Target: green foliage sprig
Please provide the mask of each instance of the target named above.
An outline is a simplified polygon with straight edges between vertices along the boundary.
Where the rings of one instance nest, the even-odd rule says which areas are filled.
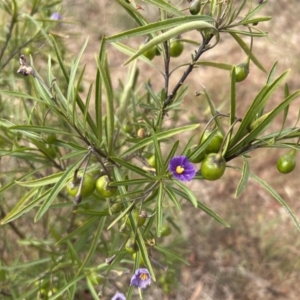
[[[181,232],[176,219],[176,213],[186,201],[224,226],[230,226],[223,218],[201,201],[184,181],[221,180],[227,167],[242,173],[235,195],[240,196],[251,177],[268,191],[289,213],[299,230],[300,225],[289,206],[273,188],[249,170],[248,153],[264,148],[289,148],[294,152],[299,149],[299,127],[285,128],[289,105],[300,95],[300,90],[290,92],[286,83],[283,100],[269,112],[264,111],[272,95],[286,79],[288,70],[276,77],[276,62],[269,73],[266,81],[243,116],[237,116],[236,83],[245,80],[249,71],[242,79],[236,70],[242,66],[201,59],[204,53],[218,47],[220,39],[225,35],[235,40],[247,57],[247,67],[251,62],[262,71],[267,72],[251,49],[257,38],[269,36],[255,25],[271,20],[270,16],[257,16],[269,1],[255,5],[244,0],[235,8],[232,1],[202,1],[190,16],[189,9],[160,0],[143,1],[159,9],[160,14],[157,22],[149,22],[135,1],[116,0],[119,4],[136,23],[137,27],[114,35],[102,38],[98,55],[95,60],[97,71],[95,80],[84,94],[80,93],[85,71],[80,62],[87,46],[87,40],[71,63],[64,58],[65,45],[50,33],[53,23],[46,12],[58,3],[48,4],[43,1],[31,1],[30,14],[23,14],[25,4],[1,2],[0,9],[10,21],[7,32],[1,31],[4,44],[0,51],[1,68],[7,70],[12,59],[29,45],[42,41],[48,43],[49,55],[45,61],[38,63],[48,65],[38,73],[34,56],[29,61],[25,54],[19,55],[19,67],[13,66],[7,73],[12,72],[26,76],[20,89],[13,89],[15,78],[8,82],[1,76],[1,105],[8,103],[18,104],[23,108],[10,119],[8,107],[0,120],[0,155],[10,164],[2,171],[0,195],[2,216],[0,225],[9,226],[18,235],[22,243],[33,250],[27,262],[18,261],[4,262],[0,267],[3,284],[1,293],[15,299],[75,299],[83,288],[88,288],[94,299],[100,299],[98,286],[108,287],[109,296],[115,292],[113,282],[118,282],[127,299],[131,299],[137,286],[142,297],[141,289],[156,281],[160,271],[166,272],[168,265],[186,261],[169,246],[163,245],[162,237]],[[223,112],[219,112],[205,87],[199,92],[205,96],[211,117],[205,128],[211,133],[193,147],[193,134],[199,130],[200,122],[183,123],[176,118],[189,91],[184,81],[193,75],[192,70],[206,65],[224,70],[230,74],[230,96]],[[114,86],[107,48],[112,46],[129,57],[124,63],[129,72],[117,91]],[[197,47],[184,62],[171,69],[170,45],[173,39]],[[28,222],[45,222],[45,233],[37,232],[36,237],[15,225],[26,218]],[[161,86],[152,86],[151,81],[141,75],[141,63],[146,63],[162,76]],[[143,54],[154,47],[163,60],[162,69]],[[281,129],[275,132],[264,133],[281,112],[285,115]],[[201,174],[201,170],[207,171],[206,160],[218,157],[216,164],[219,173]],[[216,133],[221,135],[221,142],[216,153],[208,153]],[[134,38],[146,35],[149,41],[135,51]],[[170,81],[175,69],[182,72],[180,78],[171,89]],[[197,170],[191,162],[200,157],[204,164]],[[242,165],[238,168],[227,163],[242,157]],[[246,36],[252,37],[249,47],[242,38]],[[130,283],[126,278],[128,270],[132,276]],[[139,87],[139,79],[143,82],[144,90]],[[169,126],[167,118],[176,120]],[[182,137],[190,133],[189,141]],[[120,42],[129,39],[128,45]],[[8,201],[14,193],[14,201]]]

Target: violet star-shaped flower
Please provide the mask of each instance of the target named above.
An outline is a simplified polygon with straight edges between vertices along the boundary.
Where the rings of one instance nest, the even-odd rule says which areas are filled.
[[[174,157],[170,160],[169,165],[169,170],[173,175],[176,179],[183,181],[189,181],[195,177],[196,171],[194,167],[187,157],[183,156],[177,156],[179,157]]]
[[[148,270],[144,268],[139,268],[141,269],[137,269],[131,279],[130,285],[133,285],[141,289],[143,289],[147,287],[147,286],[151,284],[151,278],[150,274]]]
[[[116,293],[112,298],[111,300],[126,300],[126,298],[124,294],[119,292],[116,292]]]
[[[57,12],[56,12],[52,14],[50,18],[52,20],[61,20],[62,19],[62,15],[61,15]]]

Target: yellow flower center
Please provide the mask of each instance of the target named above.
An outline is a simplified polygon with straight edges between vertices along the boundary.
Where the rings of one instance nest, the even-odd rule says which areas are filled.
[[[181,174],[184,172],[184,168],[181,166],[177,166],[176,169],[176,173]]]
[[[148,279],[148,275],[146,273],[142,273],[140,276],[140,279],[144,281]]]

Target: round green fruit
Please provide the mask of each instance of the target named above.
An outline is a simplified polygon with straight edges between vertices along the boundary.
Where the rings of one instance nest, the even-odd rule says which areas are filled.
[[[153,47],[152,47],[144,52],[143,53],[144,56],[150,60],[152,60],[156,55],[157,51],[155,46]],[[141,48],[145,45],[143,44],[139,47]]]
[[[189,160],[193,163],[200,163],[204,158],[206,153],[204,152],[206,151],[201,152],[199,155],[192,159],[190,157],[191,153],[195,151],[194,150],[198,147],[198,145],[194,145],[188,150],[187,155],[188,158],[189,156]]]
[[[133,209],[131,213],[135,221],[135,225],[136,223],[137,227],[140,227],[144,225],[147,219],[147,214],[145,210],[143,210],[142,209],[141,214],[138,209]],[[131,219],[127,218],[126,223],[129,225],[131,225],[130,220]]]
[[[123,125],[123,128],[124,132],[128,133],[129,135],[132,131],[132,126],[130,124],[126,123],[127,124]]]
[[[164,237],[164,236],[168,236],[170,235],[172,231],[170,226],[166,225],[165,224],[162,228],[161,232],[161,236]]]
[[[213,153],[217,153],[219,150],[221,146],[223,141],[223,137],[222,133],[218,130],[210,141],[206,148],[205,147],[205,152],[206,154]],[[200,139],[200,144],[204,143],[211,134],[214,131],[211,129],[206,129],[203,135],[201,141]],[[201,139],[201,134],[200,137]]]
[[[32,48],[28,47],[25,47],[23,50],[23,52],[25,55],[29,55],[33,53]]]
[[[242,63],[237,65],[236,64],[235,70],[236,82],[240,82],[246,79],[249,73],[249,64],[247,63]]]
[[[224,158],[221,154],[215,153],[209,153],[205,158],[202,163],[201,168],[201,173],[204,178],[208,180],[213,181],[218,179],[221,178],[225,171],[226,167],[226,162]]]
[[[176,39],[173,39],[175,40],[171,40],[170,45],[169,53],[171,57],[179,57],[182,53],[184,49],[184,45],[180,40]]]
[[[193,0],[190,5],[190,6],[189,10],[192,15],[197,15],[200,11],[201,7],[201,3],[200,0]]]
[[[157,167],[156,166],[155,161],[155,155],[152,155],[148,157],[147,160],[147,161],[150,167],[151,166],[153,168]]]
[[[105,176],[101,176],[96,182],[96,189],[99,194],[105,198],[107,198],[111,197],[115,195],[117,191],[117,188],[113,187],[109,187],[109,179],[107,175],[103,175]]]
[[[296,158],[293,152],[293,151],[289,153],[280,157],[277,162],[277,165],[276,165],[279,172],[286,174],[291,172],[295,169],[296,165]]]
[[[117,202],[113,204],[110,208],[112,214],[115,214],[121,212],[123,208],[123,206],[122,202]]]
[[[138,247],[138,246],[134,238],[132,237],[128,239],[126,243],[125,248],[127,252],[132,254],[137,252],[139,250]]]
[[[84,198],[89,196],[92,195],[95,189],[95,182],[94,178],[90,175],[89,174],[85,174],[83,180],[83,184],[81,192],[81,196]],[[74,197],[77,195],[81,180],[82,177],[81,176],[77,176],[77,179],[75,183],[74,184],[74,179],[68,183],[66,187],[69,194],[70,195]]]

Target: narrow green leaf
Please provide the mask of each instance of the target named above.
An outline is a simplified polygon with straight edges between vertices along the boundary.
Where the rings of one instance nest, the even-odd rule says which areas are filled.
[[[174,144],[169,152],[167,157],[165,161],[164,167],[167,168],[168,164],[170,160],[170,159],[174,157],[179,145],[179,141],[177,140]]]
[[[19,185],[29,187],[39,187],[47,185],[56,183],[61,177],[64,173],[65,172],[58,172],[45,177],[33,180],[27,181],[21,181],[17,180],[16,183]]]
[[[213,16],[214,16],[217,5],[217,0],[211,0],[210,3],[210,15]]]
[[[137,243],[144,262],[154,282],[155,281],[156,281],[155,273],[154,273],[151,262],[150,262],[148,253],[147,248],[145,244],[144,239],[142,235],[140,230],[138,228],[137,231]]]
[[[171,18],[166,20],[164,20],[149,24],[136,28],[111,36],[105,38],[106,43],[107,42],[115,42],[119,41],[123,39],[126,39],[137,36],[149,34],[156,31],[163,31],[173,27],[179,26],[183,24],[184,23],[198,21],[209,22],[213,22],[215,21],[212,17],[208,16],[198,15],[196,16],[188,16]]]
[[[132,202],[126,209],[121,212],[107,228],[108,231],[111,228],[120,220],[134,207],[135,203],[136,202]],[[131,216],[130,214],[130,218],[134,218]],[[134,225],[134,220],[133,223]],[[125,201],[124,203],[126,203]]]
[[[233,65],[231,64],[222,63],[207,61],[199,61],[195,63],[196,66],[201,65],[214,67],[219,69],[226,70],[230,71],[232,69]]]
[[[126,45],[122,44],[118,42],[114,43],[115,42],[111,42],[112,46],[119,50],[121,52],[127,55],[128,56],[133,56],[135,53],[136,51],[137,50]],[[158,67],[150,60],[143,55],[142,55],[137,58],[137,59],[141,61],[142,61],[158,71],[160,71]],[[145,86],[147,90],[147,82],[145,85]],[[131,89],[131,93],[132,95],[132,91]],[[132,100],[131,98],[130,100]],[[155,100],[154,98],[153,100]]]
[[[257,113],[258,113],[265,107],[266,103],[272,94],[287,76],[289,71],[286,71],[280,75],[276,80],[274,80],[270,86],[266,85],[263,87],[256,97],[247,111],[236,133],[233,138],[230,142],[230,147],[231,147],[237,143],[239,143],[248,131],[248,128],[251,123],[255,120]]]
[[[206,148],[209,144],[212,139],[213,139],[215,135],[218,130],[218,128],[215,128],[204,142],[200,144],[189,154],[188,158],[192,161],[196,159],[200,154],[204,152]]]
[[[262,10],[267,3],[269,1],[262,1],[264,2],[260,3],[260,5],[256,6],[253,10],[248,13],[247,14],[245,17],[243,21],[244,21],[248,20],[252,18]]]
[[[22,13],[22,17],[24,17],[30,20],[39,30],[47,42],[51,45],[51,41],[48,34],[44,29],[41,22],[40,24],[32,15],[24,13],[26,12],[24,10]]]
[[[77,274],[80,274],[83,269],[87,264],[88,262],[93,256],[99,243],[100,237],[103,231],[105,225],[106,217],[100,218],[98,226],[95,232],[94,231],[93,239],[87,254],[83,262],[79,268],[77,272]]]
[[[167,130],[156,134],[156,137],[158,141],[169,138],[177,134],[188,131],[191,131],[199,127],[201,125],[197,124],[191,124],[193,125],[188,125],[180,127]],[[148,137],[143,139],[127,150],[124,153],[123,151],[122,157],[125,157],[130,154],[152,143],[153,141],[152,137]]]
[[[183,263],[187,265],[190,265],[186,260],[177,254],[173,252],[168,249],[166,249],[166,248],[156,244],[154,247],[157,251],[162,253],[166,255],[167,259],[168,257],[171,258],[173,260],[181,261]]]
[[[140,26],[142,26],[148,24],[148,22],[144,16],[140,13],[138,9],[137,10],[131,2],[127,3],[126,1],[122,0],[116,0],[120,6],[121,5],[124,8],[130,17]]]
[[[63,189],[66,184],[67,180],[70,178],[70,174],[72,174],[79,165],[80,163],[80,161],[74,164],[68,169],[65,171],[64,175],[62,175],[58,182],[55,185],[51,191],[50,195],[49,196],[44,202],[41,206],[37,213],[35,217],[35,222],[36,222],[43,216],[57,196],[59,192]]]
[[[69,290],[72,286],[77,284],[77,282],[80,282],[83,278],[84,280],[85,274],[76,276],[70,281],[62,287],[62,288],[55,292],[56,293],[47,300],[54,300],[58,298],[58,297],[62,295]]]
[[[142,1],[153,5],[154,5],[159,8],[176,16],[184,16],[185,14],[181,11],[179,10],[174,6],[163,0],[144,0]]]
[[[72,239],[73,237],[78,236],[89,228],[91,228],[91,224],[100,219],[97,217],[93,217],[89,219],[83,224],[79,227],[74,230],[70,233],[68,234],[57,242],[57,245],[65,243],[67,241]]]
[[[214,118],[214,120],[218,128],[222,134],[224,136],[225,136],[225,132],[221,122],[218,117],[215,117],[217,115],[217,110],[216,112],[215,106],[209,94],[208,94],[206,89],[205,88],[203,89],[208,103],[210,108],[211,114]]]
[[[215,44],[210,47],[212,47],[218,43],[219,39],[219,34],[217,30],[214,26],[209,23],[202,21],[195,21],[193,22],[189,22],[185,23],[167,31],[152,39],[137,51],[130,59],[125,62],[125,65],[132,61],[142,54],[146,51],[153,47],[174,37],[189,31],[196,30],[206,29],[209,28],[213,30],[216,36],[216,40]]]
[[[114,100],[113,91],[109,77],[107,73],[106,74],[106,69],[103,65],[103,63],[99,61],[99,58],[97,58],[96,61],[98,69],[99,70],[103,85],[105,90],[106,96],[106,110],[107,114],[106,123],[107,145],[108,149],[108,155],[112,154],[113,147],[114,129]]]
[[[202,210],[207,214],[220,223],[226,227],[230,227],[230,225],[223,219],[217,214],[212,210],[204,204],[199,201],[197,201],[197,207]],[[184,198],[188,200],[187,196],[184,191],[176,189],[177,188],[170,187],[171,190],[173,190],[173,192]]]
[[[147,183],[152,182],[148,179],[129,179],[131,180],[126,180],[113,182],[108,185],[111,187],[124,186],[137,185],[139,186],[145,183]]]
[[[262,17],[257,17],[252,19],[248,19],[248,18],[243,20],[241,23],[243,25],[252,24],[268,21],[272,19],[272,17],[268,16],[260,16]]]
[[[233,12],[228,25],[230,25],[240,14],[245,5],[247,0],[243,0],[243,1],[238,9],[237,9]],[[232,5],[232,2],[229,3]]]
[[[277,60],[273,65],[268,75],[268,76],[266,84],[268,85],[272,84],[272,83],[274,80],[274,78],[278,62]]]
[[[53,36],[50,33],[49,37],[54,48],[58,61],[60,68],[60,70],[62,70],[64,76],[67,82],[69,81],[69,74],[64,65],[63,58],[62,58],[60,50],[56,43],[56,42]]]
[[[156,233],[159,238],[161,235],[163,220],[162,201],[164,197],[164,186],[162,182],[160,181],[159,183],[157,200],[156,203],[156,210],[155,214],[156,220]]]
[[[148,172],[122,159],[115,157],[109,157],[118,164],[129,170],[133,171],[133,172],[138,174],[144,177],[148,178],[148,180],[153,180],[153,175],[152,175]]]
[[[84,132],[88,132],[87,126],[86,126],[88,119],[90,103],[92,91],[93,85],[91,84],[88,91],[86,98],[85,108],[83,122],[83,130]]]
[[[300,225],[296,217],[288,205],[276,191],[263,180],[257,176],[252,173],[250,173],[250,177],[254,179],[257,182],[264,188],[269,192],[269,194],[273,196],[286,210],[291,217],[295,224],[299,231],[300,229]]]
[[[235,122],[236,102],[236,75],[235,66],[233,66],[233,67],[231,70],[231,82],[230,99],[230,126]]]
[[[264,72],[267,72],[260,62],[258,60],[251,51],[251,53],[250,54],[250,50],[246,43],[234,32],[233,31],[229,31],[230,34],[236,41],[241,47],[247,55],[249,58],[249,54],[251,60],[258,68]]]
[[[118,117],[119,117],[121,123],[128,118],[128,107],[130,103],[133,91],[134,84],[136,80],[136,74],[137,70],[136,63],[135,61],[130,67],[128,71],[126,84],[125,85],[123,89],[122,94],[120,100],[120,104]]]
[[[70,136],[76,136],[76,137],[78,136],[69,132],[62,131],[61,129],[56,129],[52,127],[39,126],[29,125],[15,125],[10,127],[7,129],[14,130],[24,131],[26,132],[30,131],[38,133],[53,134],[58,134]]]
[[[18,203],[5,217],[1,222],[1,224],[7,223],[12,221],[18,218],[26,213],[34,207],[35,207],[48,196],[51,190],[47,190],[47,191],[40,195],[38,193],[37,198],[27,204],[30,195],[26,194]],[[35,189],[33,189],[34,193]]]
[[[198,208],[202,210],[214,219],[226,227],[230,228],[230,225],[216,213],[204,204],[199,201],[198,202]]]
[[[89,277],[86,277],[87,284],[90,292],[94,300],[101,300],[98,295],[98,292],[94,286],[94,284]],[[72,297],[71,299],[73,299]]]
[[[166,186],[165,189],[165,190],[168,195],[170,199],[174,204],[178,210],[181,210],[181,207],[174,193],[169,187],[170,186]]]
[[[83,54],[86,48],[89,38],[87,38],[80,51],[74,63],[72,64],[71,69],[68,85],[67,95],[67,99],[70,104],[71,101],[71,104],[76,103],[74,100],[75,100],[74,91],[75,84],[75,80],[77,72],[78,67]],[[75,114],[76,116],[76,110],[74,106],[72,114],[74,115]],[[78,122],[73,122],[76,123]]]
[[[236,189],[235,196],[237,198],[238,198],[240,194],[241,194],[245,187],[248,181],[249,176],[250,172],[249,164],[248,160],[244,157],[243,158],[243,164],[242,175],[238,185]]]
[[[173,180],[173,181],[176,185],[180,187],[187,196],[187,198],[196,208],[197,206],[198,201],[197,199],[190,189],[188,188],[182,183],[178,180]]]
[[[300,89],[289,96],[268,115],[265,119],[259,126],[249,133],[250,134],[244,138],[243,144],[246,144],[253,140],[256,137],[266,129],[271,123],[273,119],[297,97],[300,95]]]
[[[95,94],[95,106],[96,126],[97,130],[96,135],[98,141],[98,145],[101,145],[102,141],[103,122],[102,115],[102,77],[101,77],[99,69],[97,69],[96,79]],[[102,61],[105,57],[105,40],[104,36],[101,40],[99,52],[98,57],[98,61]]]
[[[284,114],[282,123],[281,132],[284,128],[285,124],[288,114],[289,110],[289,104],[284,110]],[[284,98],[287,98],[290,94],[289,87],[287,83],[285,85],[284,94]]]
[[[158,141],[157,138],[155,131],[152,128],[151,131],[151,135],[153,143],[155,150],[155,158],[157,174],[161,174],[164,173],[164,167],[162,154],[160,146]]]

